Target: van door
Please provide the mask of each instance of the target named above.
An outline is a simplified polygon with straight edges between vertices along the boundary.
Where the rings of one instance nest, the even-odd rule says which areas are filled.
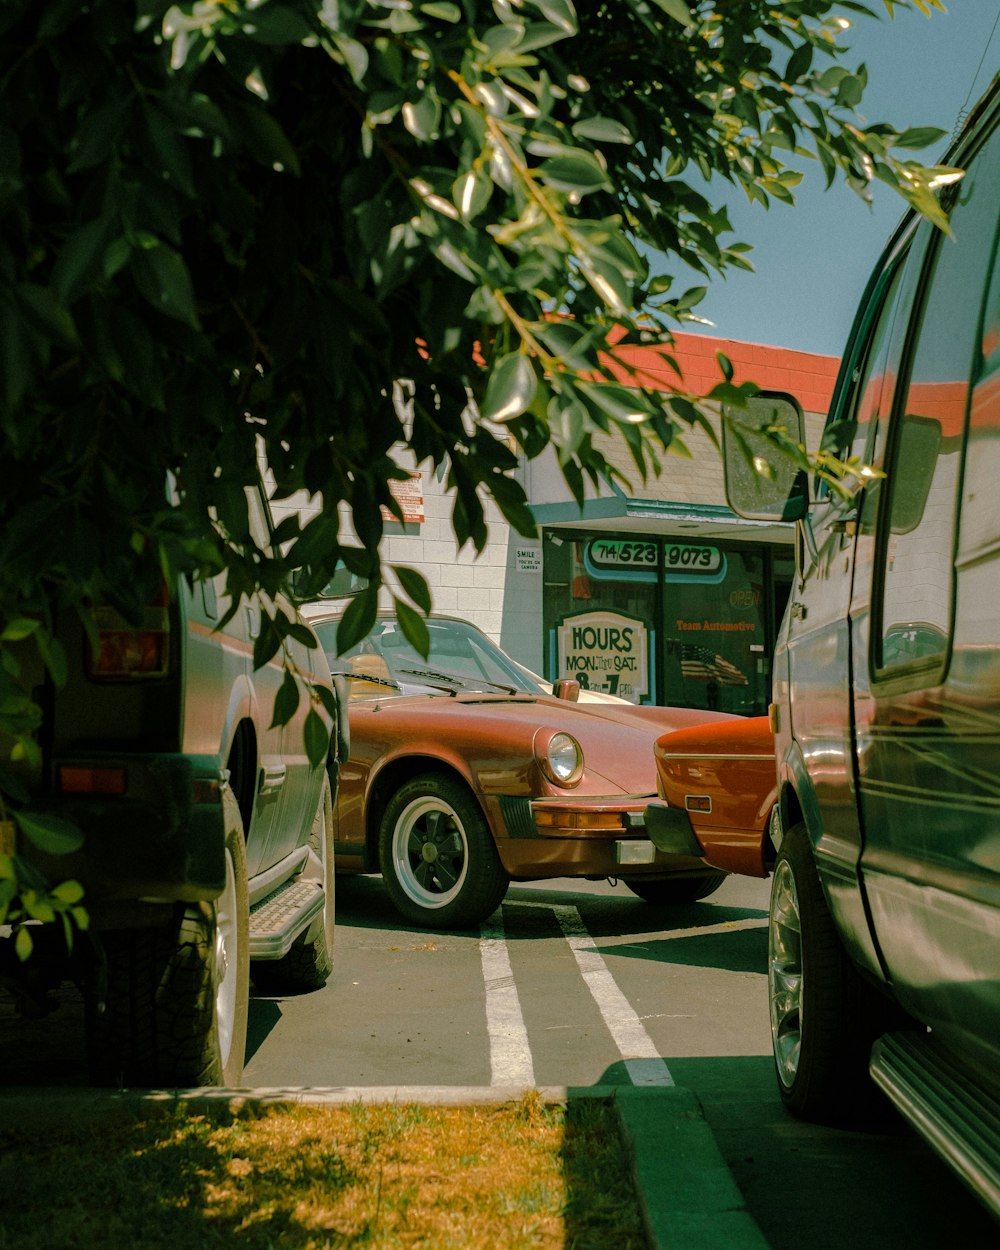
[[[830,905],[848,947],[859,962],[875,969],[878,965],[856,881],[861,847],[855,779],[855,759],[851,699],[853,552],[859,527],[861,496],[845,501],[823,486],[810,514],[799,526],[796,557],[797,570],[775,656],[774,697],[778,707],[790,708],[791,773],[800,772],[799,791]],[[898,311],[913,281],[907,262],[912,234],[897,239],[869,286],[849,344],[823,444],[842,458],[854,457],[868,465],[874,457],[879,416],[890,405],[900,348],[894,328]],[[864,611],[869,593],[866,584],[863,597]]]
[[[996,253],[1000,174],[1000,132],[995,132],[959,186],[949,238],[920,227],[931,242],[919,293],[909,314],[909,337],[887,437],[887,478],[878,494],[872,565],[871,618],[855,613],[854,700],[863,840],[863,880],[884,965],[902,1003],[940,1030],[973,1027],[983,1037],[1000,1038],[1000,997],[996,993],[1000,922],[1000,787],[995,770],[1000,753],[1000,628],[997,605],[1000,594],[1000,385],[1000,297]]]

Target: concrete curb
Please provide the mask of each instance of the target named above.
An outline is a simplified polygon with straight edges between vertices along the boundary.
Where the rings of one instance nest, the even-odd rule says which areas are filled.
[[[694,1094],[685,1088],[600,1085],[584,1087],[547,1086],[459,1087],[444,1086],[237,1088],[209,1087],[184,1090],[138,1091],[19,1087],[0,1090],[0,1125],[20,1120],[33,1126],[151,1104],[183,1103],[194,1106],[211,1102],[279,1104],[296,1103],[313,1106],[395,1102],[458,1106],[485,1105],[518,1100],[532,1089],[548,1102],[565,1102],[582,1098],[609,1099],[618,1110],[620,1131],[632,1159],[633,1180],[650,1250],[768,1250],[768,1244],[744,1204]]]
[[[679,1087],[622,1087],[612,1088],[624,1136],[631,1149],[635,1186],[651,1250],[768,1250],[768,1244],[748,1209],[731,1175],[694,1093]]]

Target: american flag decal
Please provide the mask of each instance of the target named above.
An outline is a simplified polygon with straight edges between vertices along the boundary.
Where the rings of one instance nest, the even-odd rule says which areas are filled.
[[[704,646],[684,643],[681,647],[681,669],[683,677],[696,680],[715,681],[724,685],[748,685],[748,679],[740,670],[721,655]]]

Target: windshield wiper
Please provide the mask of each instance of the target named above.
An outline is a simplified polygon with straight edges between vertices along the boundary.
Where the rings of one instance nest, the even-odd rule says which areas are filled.
[[[358,680],[389,687],[396,690],[400,690],[400,685],[396,680],[376,675],[371,675],[360,672],[348,670],[331,670],[331,676],[342,676],[350,680]]]
[[[514,687],[506,686],[488,679],[476,677],[467,678],[430,669],[421,669],[402,668],[395,670],[401,674],[432,680],[445,681],[451,684],[455,691],[473,686],[487,686],[493,689],[512,695],[518,693]]]

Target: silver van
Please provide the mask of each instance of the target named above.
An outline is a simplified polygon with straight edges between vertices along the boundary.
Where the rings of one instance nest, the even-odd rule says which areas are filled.
[[[774,658],[772,725],[775,731],[779,798],[769,929],[770,1013],[778,1088],[787,1107],[800,1117],[831,1120],[866,1107],[880,1088],[990,1208],[1000,1216],[1000,254],[1000,78],[977,106],[946,159],[967,174],[942,192],[951,235],[912,215],[903,219],[870,279],[846,347],[824,437],[826,448],[882,470],[848,501],[821,485],[756,478],[736,454],[727,461],[731,505],[744,516],[797,520],[797,572]],[[760,413],[794,412],[790,396],[763,399]]]

